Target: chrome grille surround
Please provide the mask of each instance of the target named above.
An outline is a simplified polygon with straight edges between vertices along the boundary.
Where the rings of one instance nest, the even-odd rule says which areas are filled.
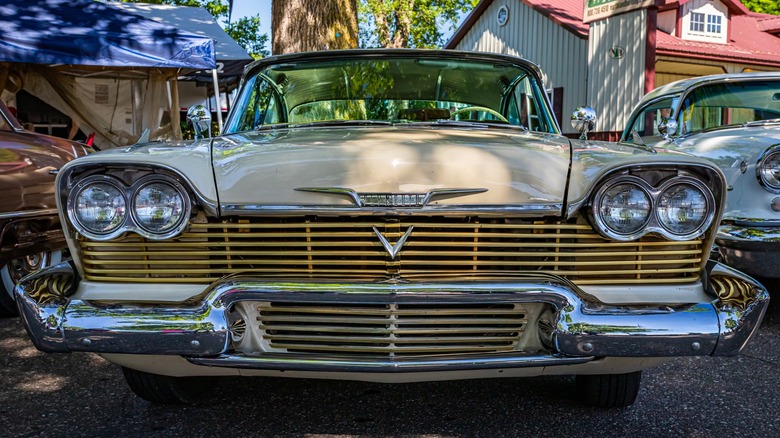
[[[185,233],[174,239],[156,242],[132,234],[109,242],[95,242],[79,236],[80,258],[86,279],[94,281],[209,284],[229,274],[246,273],[266,278],[333,279],[349,278],[358,281],[421,281],[433,279],[460,280],[497,280],[517,278],[525,273],[536,272],[562,276],[578,284],[663,284],[695,282],[703,265],[702,239],[672,241],[651,235],[629,242],[617,242],[603,238],[587,224],[524,220],[495,217],[400,216],[376,217],[327,217],[295,216],[228,220],[218,223],[192,223]],[[393,248],[412,226],[412,231],[394,258],[388,252],[376,233],[381,233]]]

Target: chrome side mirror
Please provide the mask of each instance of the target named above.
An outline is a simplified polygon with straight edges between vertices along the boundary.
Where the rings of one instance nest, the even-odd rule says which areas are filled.
[[[203,105],[198,104],[189,108],[186,115],[187,119],[193,126],[195,133],[195,139],[198,139],[206,137],[211,137],[211,122],[212,120],[210,111]]]
[[[585,106],[586,107],[579,107],[571,114],[571,124],[572,128],[580,132],[580,140],[587,140],[587,134],[595,129],[597,118],[597,114],[593,108]]]
[[[661,117],[658,126],[658,131],[668,140],[677,133],[678,127],[678,122],[670,117]]]

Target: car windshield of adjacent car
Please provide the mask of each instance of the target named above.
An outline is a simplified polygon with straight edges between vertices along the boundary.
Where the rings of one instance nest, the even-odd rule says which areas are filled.
[[[557,128],[540,83],[534,74],[523,65],[482,60],[388,56],[364,57],[355,57],[309,60],[272,64],[256,70],[246,78],[224,132],[231,133],[282,127],[298,127],[386,125],[448,125],[519,129],[557,134]]]
[[[648,144],[662,139],[658,127],[671,113],[675,107],[679,106],[673,116],[678,125],[676,136],[681,136],[734,126],[775,123],[780,123],[780,79],[767,80],[731,81],[710,83],[697,87],[685,95],[667,96],[650,102],[635,115],[631,122],[630,133],[635,132]]]

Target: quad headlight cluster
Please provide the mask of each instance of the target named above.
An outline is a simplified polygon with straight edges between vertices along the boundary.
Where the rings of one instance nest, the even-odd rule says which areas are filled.
[[[67,204],[69,219],[78,232],[92,240],[107,240],[112,239],[126,232],[134,232],[147,238],[157,240],[170,238],[182,232],[187,225],[191,210],[191,201],[184,187],[173,179],[159,175],[142,178],[131,186],[127,186],[117,179],[109,176],[100,175],[86,178],[75,186],[68,198]]]
[[[715,212],[714,196],[707,186],[698,180],[690,177],[676,177],[665,181],[657,187],[653,187],[644,180],[635,176],[623,175],[611,179],[602,184],[595,194],[592,203],[591,216],[596,229],[606,237],[622,241],[635,240],[649,233],[654,232],[673,240],[688,240],[703,234],[712,222]]]
[[[757,165],[756,169],[759,180],[767,190],[776,193],[780,193],[780,145],[775,145],[763,153]]]

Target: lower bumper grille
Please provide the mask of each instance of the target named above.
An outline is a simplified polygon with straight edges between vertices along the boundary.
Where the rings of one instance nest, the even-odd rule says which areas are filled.
[[[539,331],[536,326],[529,328],[529,321],[536,321],[546,305],[537,303],[511,304],[345,304],[273,302],[241,302],[236,305],[239,316],[232,334],[237,350],[247,353],[262,351],[266,353],[316,353],[330,355],[360,355],[394,357],[452,354],[517,352],[530,350],[534,352],[542,348]]]
[[[93,281],[171,283],[210,283],[228,274],[247,273],[263,278],[334,279],[353,279],[357,281],[378,281],[389,279],[420,281],[434,278],[449,280],[490,279],[510,279],[533,272],[561,275],[578,284],[678,283],[696,281],[702,265],[702,240],[671,241],[649,235],[633,242],[618,242],[604,239],[585,224],[522,221],[510,218],[442,217],[410,217],[393,218],[337,217],[256,218],[222,223],[193,223],[187,232],[175,239],[164,241],[151,241],[132,234],[109,243],[80,239],[81,256],[86,278]],[[380,235],[394,247],[403,236],[408,236],[394,258],[383,245]]]

